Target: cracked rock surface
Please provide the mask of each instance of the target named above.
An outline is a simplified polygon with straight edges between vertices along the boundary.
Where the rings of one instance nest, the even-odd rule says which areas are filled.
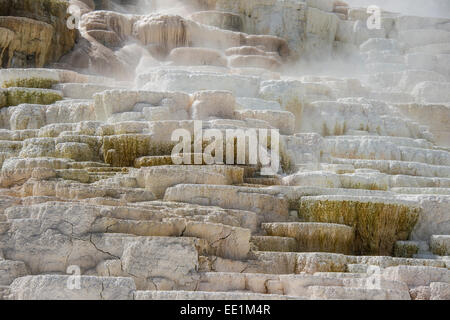
[[[47,299],[148,300],[169,299],[216,300],[313,299],[450,300],[450,18],[422,17],[382,10],[381,29],[367,29],[367,9],[333,0],[251,0],[127,1],[53,0],[0,0],[0,261],[0,299]],[[210,154],[213,164],[202,157],[211,142],[206,136],[188,141],[186,154],[171,156],[178,143],[171,138],[176,129],[195,139],[199,123],[201,130],[225,135],[229,130],[258,130],[271,133],[261,148],[270,155],[273,130],[279,130],[279,170],[268,175],[262,160],[250,164],[251,151],[242,157],[234,147]],[[68,29],[66,20],[79,12],[77,29]],[[77,13],[67,11],[70,4],[80,9]],[[228,157],[244,160],[227,164]],[[250,138],[242,144],[251,148]]]

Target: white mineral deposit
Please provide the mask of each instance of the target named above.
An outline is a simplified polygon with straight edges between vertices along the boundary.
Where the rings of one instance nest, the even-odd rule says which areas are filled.
[[[399,300],[450,300],[450,0],[411,1],[255,0],[0,0],[0,300],[74,299],[137,300],[294,300],[317,299]],[[184,314],[212,314],[214,310],[185,304]]]

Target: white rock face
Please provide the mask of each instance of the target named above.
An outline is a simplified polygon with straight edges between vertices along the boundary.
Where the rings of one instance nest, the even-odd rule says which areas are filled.
[[[418,102],[427,103],[448,103],[449,99],[449,93],[450,84],[447,82],[442,83],[429,81],[428,81],[417,84],[412,93],[416,98]]]
[[[176,94],[156,92],[155,93],[124,90],[112,90],[94,95],[96,118],[98,120],[105,120],[114,113],[121,113],[129,111],[133,111],[133,107],[138,103],[145,103],[155,107],[161,106],[169,108],[169,112],[175,112],[179,110],[187,110],[189,102],[189,96],[178,93]]]
[[[431,300],[449,300],[450,298],[450,287],[448,283],[444,282],[435,282],[430,285],[431,289]]]
[[[387,268],[384,272],[384,276],[388,279],[396,280],[401,281],[407,284],[409,288],[420,286],[428,286],[434,282],[441,282],[448,283],[450,275],[449,270],[438,268],[422,267],[402,266],[397,267],[393,267]]]
[[[69,1],[83,7],[78,42],[58,61],[49,61],[45,68],[32,68],[32,59],[47,49],[9,29],[0,28],[0,60],[18,68],[0,69],[0,299],[189,300],[350,299],[379,300],[449,300],[450,201],[450,18],[410,16],[410,12],[381,12],[381,28],[370,28],[368,9],[333,0],[216,0],[183,2],[184,9],[158,1],[153,7],[136,5],[145,1],[131,1],[115,13],[119,1],[111,0],[107,10],[94,10],[90,2]],[[37,35],[40,24],[12,16],[17,25]],[[26,16],[40,17],[46,6],[25,7]],[[245,134],[216,144],[230,132]],[[245,132],[258,132],[257,142]]]
[[[175,185],[184,183],[185,184],[191,183],[213,185],[224,185],[244,182],[243,181],[243,170],[239,168],[230,168],[215,166],[210,167],[196,166],[177,167],[173,166],[157,166],[159,167],[141,169],[131,175],[136,176],[136,180],[139,186],[148,190],[160,197],[164,196],[166,189]]]
[[[18,300],[132,300],[135,286],[131,278],[117,278],[82,276],[80,280],[80,289],[70,289],[70,283],[71,279],[67,276],[46,275],[44,276],[29,276],[18,278],[10,285],[11,295]]]
[[[141,241],[132,241],[127,243],[124,248],[121,261],[124,274],[131,274],[135,279],[138,288],[164,289],[164,287],[172,289],[181,288],[192,290],[195,286],[195,281],[196,271],[198,267],[198,253],[191,239],[176,239],[154,238]]]
[[[236,103],[233,95],[231,92],[223,91],[222,92],[216,91],[203,91],[195,93],[193,97],[194,101],[191,107],[191,112],[193,120],[207,120],[210,118],[223,118],[225,119],[234,117],[234,111]]]
[[[0,260],[0,285],[5,286],[10,285],[16,277],[17,278],[27,275],[28,271],[25,264],[21,261],[17,261],[3,260],[4,259]]]

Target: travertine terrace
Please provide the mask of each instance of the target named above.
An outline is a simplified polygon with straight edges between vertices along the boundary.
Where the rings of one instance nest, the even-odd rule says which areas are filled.
[[[420,17],[382,10],[380,28],[368,28],[368,10],[332,0],[206,0],[168,1],[0,0],[0,299],[220,299],[414,299],[421,300],[450,299],[450,9],[446,18]],[[261,174],[261,164],[174,164],[172,132],[181,128],[193,133],[195,121],[201,121],[203,129],[279,129],[280,171],[270,176]]]

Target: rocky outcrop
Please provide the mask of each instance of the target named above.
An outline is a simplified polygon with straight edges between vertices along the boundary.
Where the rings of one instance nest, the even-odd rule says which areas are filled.
[[[156,14],[141,16],[131,16],[108,11],[94,11],[82,15],[80,23],[80,31],[83,39],[77,46],[73,52],[63,58],[62,62],[73,68],[83,69],[89,67],[98,73],[125,78],[133,76],[135,69],[142,59],[155,60],[165,60],[173,49],[181,47],[203,47],[224,50],[231,47],[237,47],[242,45],[261,46],[268,52],[274,52],[283,57],[289,55],[289,49],[285,40],[272,36],[247,35],[243,33],[223,30],[201,24],[180,16]],[[214,58],[211,51],[203,51],[199,53],[204,55],[204,59],[192,64],[199,64],[226,65],[225,60],[216,55]],[[177,63],[185,63],[191,59],[199,59],[198,53],[191,58],[186,57],[187,50],[174,51],[168,59]],[[115,50],[124,46],[131,41],[139,43],[138,51],[127,52],[124,56]],[[205,63],[213,58],[216,62]],[[121,51],[127,51],[126,47]]]
[[[382,11],[381,29],[367,29],[367,10],[332,0],[285,1],[197,0],[178,2],[112,1],[0,1],[0,51],[3,67],[0,77],[0,299],[194,299],[287,299],[449,300],[450,152],[448,147],[449,19],[425,18]],[[80,7],[79,31],[70,31],[65,24],[67,3]]]
[[[30,0],[23,1],[9,0],[1,0],[0,13],[0,28],[2,36],[2,42],[0,47],[2,67],[42,67],[50,63],[58,61],[61,57],[72,49],[75,43],[77,34],[76,30],[72,30],[67,27],[68,10],[68,3],[64,1],[54,0],[40,0],[36,1]]]

